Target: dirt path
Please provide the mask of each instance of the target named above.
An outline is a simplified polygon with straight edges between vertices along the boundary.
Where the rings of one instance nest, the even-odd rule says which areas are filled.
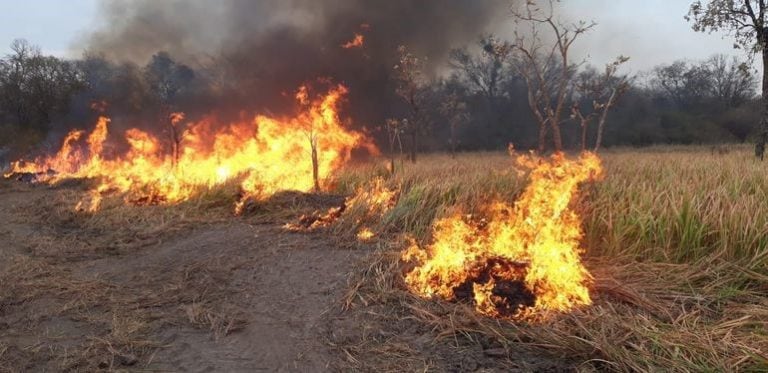
[[[171,330],[166,332],[164,343],[170,343],[172,347],[159,351],[151,368],[190,371],[321,371],[334,359],[325,342],[325,315],[339,308],[337,301],[344,291],[346,278],[358,254],[348,250],[335,250],[316,236],[289,234],[272,226],[251,226],[236,224],[228,227],[218,227],[197,232],[186,238],[162,247],[163,266],[172,265],[179,255],[199,256],[211,260],[233,257],[249,264],[238,269],[232,284],[247,321],[244,329],[218,341],[211,340],[209,333],[191,330]]]
[[[330,316],[338,312],[348,276],[363,252],[337,248],[321,235],[287,233],[276,224],[257,225],[240,218],[221,223],[189,227],[126,252],[109,248],[118,245],[109,240],[109,228],[90,229],[87,234],[77,227],[62,228],[19,217],[19,212],[49,197],[49,189],[0,188],[0,257],[12,259],[0,266],[0,280],[5,281],[0,295],[0,371],[118,369],[203,372],[306,371],[327,371],[336,357],[326,342]],[[131,238],[115,237],[123,246]]]

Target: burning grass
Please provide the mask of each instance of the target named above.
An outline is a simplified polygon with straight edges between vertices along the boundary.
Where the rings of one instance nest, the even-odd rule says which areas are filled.
[[[424,301],[405,292],[407,275],[400,259],[400,250],[409,244],[395,237],[402,231],[428,244],[433,220],[463,212],[482,215],[485,200],[518,200],[528,181],[508,172],[510,160],[502,154],[469,154],[454,161],[445,156],[424,157],[417,165],[403,165],[401,172],[388,180],[387,187],[400,189],[400,198],[373,229],[392,234],[352,289],[346,305],[374,319],[380,334],[393,338],[375,338],[370,330],[338,344],[346,354],[349,367],[369,369],[389,369],[387,363],[402,369],[449,369],[424,352],[437,346],[451,351],[439,355],[463,354],[475,361],[469,366],[561,370],[568,367],[591,370],[666,370],[689,371],[760,370],[768,368],[767,296],[768,264],[765,236],[768,208],[763,202],[768,185],[765,166],[755,161],[746,147],[723,155],[711,154],[707,149],[687,148],[669,150],[665,148],[642,151],[620,150],[604,154],[606,180],[588,185],[570,206],[584,218],[582,245],[588,250],[585,265],[595,278],[589,292],[594,305],[555,317],[541,324],[511,323],[477,316],[470,302],[446,303]],[[341,177],[356,189],[367,178],[383,173],[380,166],[369,164]],[[535,356],[553,358],[554,367],[541,367]],[[411,333],[430,335],[429,341],[410,339]],[[388,353],[387,357],[370,358],[373,353]],[[501,359],[489,361],[490,354]]]
[[[350,159],[352,150],[361,147],[377,152],[364,134],[350,130],[338,113],[341,102],[348,91],[343,85],[335,85],[323,94],[316,94],[307,86],[300,87],[295,96],[297,103],[295,116],[278,118],[262,115],[225,124],[212,115],[195,122],[186,123],[183,113],[172,113],[168,119],[172,137],[168,140],[135,128],[111,136],[110,118],[101,115],[92,131],[74,130],[67,135],[57,153],[27,162],[22,160],[13,162],[5,177],[23,181],[53,183],[70,178],[93,178],[97,184],[86,199],[77,204],[77,210],[97,211],[104,195],[117,194],[123,196],[126,203],[137,205],[173,204],[186,201],[198,194],[233,181],[240,182],[241,195],[235,209],[239,214],[250,199],[263,200],[281,191],[292,190],[306,192],[320,189],[320,181],[324,182]],[[116,156],[116,143],[127,145],[128,150]]]
[[[89,256],[124,255],[165,237],[164,232],[182,232],[187,226],[240,219],[285,223],[316,210],[321,217],[329,208],[344,205],[344,211],[323,225],[323,231],[355,241],[361,233],[366,243],[357,247],[378,247],[354,279],[344,303],[346,311],[328,337],[344,358],[339,369],[374,370],[473,370],[477,369],[667,371],[768,370],[768,296],[767,205],[763,204],[768,190],[768,172],[744,147],[721,156],[700,148],[619,150],[603,154],[605,179],[598,183],[585,183],[567,208],[580,215],[583,234],[577,245],[586,250],[583,265],[593,278],[588,287],[592,305],[553,315],[540,323],[516,322],[479,315],[468,295],[451,302],[428,300],[410,293],[406,281],[410,268],[400,259],[409,235],[423,248],[435,242],[434,222],[459,215],[489,216],[488,201],[524,201],[532,175],[517,173],[513,159],[503,153],[465,154],[454,160],[446,156],[427,156],[415,165],[405,164],[391,177],[382,164],[366,164],[346,169],[337,177],[337,195],[277,194],[272,200],[251,205],[256,215],[233,219],[230,206],[237,198],[238,184],[218,187],[176,206],[126,207],[119,198],[106,198],[98,213],[75,212],[68,208],[83,192],[62,187],[54,190],[58,199],[42,194],[13,213],[36,219],[55,230],[27,244],[36,261],[14,267],[2,281],[18,285],[4,290],[3,299],[30,302],[40,292],[58,291],[63,299],[74,286],[86,288],[62,308],[70,312],[87,310],[94,300],[84,299],[80,294],[92,294],[95,300],[105,301],[130,296],[113,307],[137,307],[138,288],[124,289],[98,279],[67,279],[64,273],[33,268],[56,265],[63,254],[68,262]],[[104,361],[107,366],[124,366],[134,355],[144,359],[154,345],[144,337],[155,322],[139,313],[130,315],[108,312],[97,315],[98,325],[115,325],[115,336],[106,327],[93,332],[93,356],[85,348],[76,351],[90,363]],[[220,336],[238,326],[236,314],[216,306],[216,299],[196,298],[178,286],[182,298],[176,299],[175,316],[161,320],[190,323]],[[30,353],[0,339],[0,362],[18,360]],[[148,300],[170,295],[154,287]],[[49,282],[39,273],[54,273]],[[29,187],[12,185],[7,188],[36,190]],[[16,298],[28,292],[33,298]]]
[[[346,356],[346,368],[369,370],[464,370],[468,367],[492,369],[517,369],[537,371],[594,370],[625,371],[699,371],[760,370],[766,368],[765,308],[768,302],[758,289],[740,291],[738,296],[724,297],[723,288],[734,285],[725,283],[723,278],[733,277],[733,266],[723,262],[700,263],[696,265],[673,265],[661,263],[637,263],[628,258],[594,258],[585,263],[595,277],[592,293],[594,305],[555,317],[542,324],[512,323],[481,316],[469,304],[428,301],[404,291],[398,247],[394,245],[373,255],[372,265],[360,273],[346,301],[350,313],[360,315],[369,322],[350,336],[334,340]]]

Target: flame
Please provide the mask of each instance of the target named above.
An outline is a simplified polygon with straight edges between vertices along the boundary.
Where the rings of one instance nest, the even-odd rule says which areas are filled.
[[[518,165],[531,169],[529,185],[512,207],[503,201],[490,204],[488,221],[474,221],[464,216],[456,215],[440,220],[435,224],[432,244],[423,250],[414,242],[403,252],[402,259],[417,265],[404,276],[410,291],[425,297],[438,297],[449,300],[465,299],[473,302],[477,311],[488,316],[516,318],[531,318],[544,317],[551,312],[563,312],[578,306],[591,304],[588,287],[591,277],[580,260],[581,219],[569,205],[577,192],[579,183],[598,177],[602,171],[600,159],[592,153],[584,153],[578,160],[570,160],[560,153],[547,160],[531,156],[521,156],[517,158]]]
[[[361,186],[357,188],[355,195],[346,199],[345,204],[352,209],[360,206],[366,210],[368,217],[379,217],[385,213],[394,206],[398,195],[398,192],[387,187],[386,182],[382,177],[377,177],[367,186]]]
[[[241,181],[243,199],[262,199],[282,190],[310,191],[314,186],[312,155],[314,146],[317,152],[317,176],[321,182],[326,180],[349,159],[354,148],[365,147],[375,153],[376,149],[363,134],[347,129],[338,114],[339,103],[348,92],[345,86],[337,85],[330,88],[328,92],[313,99],[308,87],[301,87],[296,95],[299,111],[295,116],[278,118],[259,114],[252,119],[221,125],[213,115],[182,126],[184,113],[172,113],[168,119],[174,130],[174,151],[169,153],[167,141],[137,128],[126,130],[121,136],[128,148],[124,155],[107,157],[110,118],[100,117],[94,130],[88,135],[84,146],[75,146],[84,133],[80,131],[72,131],[65,139],[60,151],[53,157],[37,159],[33,162],[15,161],[6,177],[19,173],[40,174],[54,169],[52,175],[39,176],[42,181],[53,182],[66,178],[95,178],[101,181],[91,194],[90,203],[82,203],[77,209],[92,211],[98,206],[102,194],[109,192],[124,193],[127,201],[140,204],[175,203],[189,199],[202,188],[210,188],[236,178]]]
[[[361,241],[368,241],[375,237],[375,234],[370,228],[364,227],[357,233],[356,237]]]
[[[364,35],[359,33],[355,33],[353,39],[340,46],[345,49],[359,48],[363,47],[365,39]]]
[[[376,177],[370,185],[357,187],[355,195],[346,198],[340,206],[332,207],[324,213],[317,211],[308,215],[303,215],[295,222],[285,224],[284,228],[291,231],[311,231],[316,229],[328,227],[342,217],[350,214],[357,217],[356,224],[359,225],[368,220],[378,219],[395,205],[398,192],[386,187],[384,178]],[[375,234],[368,228],[364,227],[358,232],[357,237],[362,240],[371,239]]]

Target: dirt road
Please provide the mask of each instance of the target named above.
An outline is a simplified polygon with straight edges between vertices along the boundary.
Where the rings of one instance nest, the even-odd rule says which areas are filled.
[[[331,315],[338,313],[347,277],[361,256],[361,251],[338,249],[320,234],[288,234],[277,224],[257,224],[234,218],[210,224],[190,224],[153,235],[149,225],[128,228],[104,221],[78,221],[77,215],[62,217],[50,201],[61,197],[61,191],[5,185],[0,191],[0,257],[7,258],[0,267],[0,371],[122,369],[205,372],[320,371],[331,369],[335,356],[326,341]]]

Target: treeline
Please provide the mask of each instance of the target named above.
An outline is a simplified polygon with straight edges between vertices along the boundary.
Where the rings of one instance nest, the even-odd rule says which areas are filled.
[[[54,147],[66,130],[91,124],[104,102],[108,104],[110,116],[138,118],[162,131],[168,131],[168,114],[173,111],[186,111],[192,118],[229,104],[232,113],[251,96],[235,97],[237,81],[224,77],[228,71],[220,66],[193,67],[177,62],[169,54],[160,52],[144,65],[111,62],[99,56],[85,56],[74,61],[48,56],[26,41],[15,41],[11,47],[12,53],[0,59],[0,158],[23,155],[41,145]],[[600,84],[613,87],[617,97],[606,117],[602,142],[604,146],[639,146],[655,144],[691,144],[747,141],[756,129],[760,116],[754,72],[735,58],[716,55],[703,61],[677,61],[634,76],[622,76],[620,68],[607,72],[608,67],[572,66],[562,127],[563,147],[578,150],[584,134],[592,144],[598,127],[592,125],[582,134],[580,114],[596,112],[605,102],[605,93],[586,94]],[[451,51],[449,67],[434,75],[423,74],[419,87],[400,86],[387,94],[406,97],[418,88],[421,102],[418,108],[419,151],[465,151],[503,149],[510,143],[519,149],[535,149],[539,143],[540,127],[530,107],[530,89],[525,76],[491,46],[492,37],[485,37],[476,45]],[[366,126],[384,149],[398,150],[391,140],[399,135],[397,127],[407,108],[379,108],[383,114],[356,123]],[[408,55],[399,65],[418,64],[416,57]],[[402,71],[394,71],[387,87],[392,88]],[[350,98],[351,105],[355,104],[354,89]]]
[[[106,110],[111,117],[128,118],[131,126],[138,126],[144,123],[155,127],[161,132],[168,131],[169,115],[176,108],[178,103],[185,102],[184,107],[200,107],[198,98],[209,95],[211,83],[198,78],[195,71],[186,65],[175,62],[167,53],[159,52],[144,66],[128,63],[114,63],[100,56],[86,55],[76,61],[43,55],[39,48],[24,40],[16,40],[11,46],[12,53],[0,60],[0,158],[21,156],[40,147],[51,149],[57,148],[63,135],[72,128],[87,128]]]
[[[644,146],[658,144],[707,144],[744,142],[754,136],[760,120],[760,107],[755,74],[746,64],[733,57],[714,55],[703,61],[679,60],[633,76],[613,75],[614,85],[620,81],[626,84],[613,107],[608,111],[602,142],[604,146]],[[511,143],[521,149],[536,149],[538,126],[529,106],[529,91],[525,79],[511,65],[484,51],[488,39],[483,39],[476,50],[461,49],[453,51],[451,59],[452,75],[430,86],[429,104],[422,105],[429,110],[430,125],[435,127],[430,145],[433,150],[446,149],[451,143],[451,131],[456,132],[458,150],[500,149]],[[574,76],[569,84],[566,102],[580,108],[594,106],[593,97],[581,94],[579,85],[584,82],[599,80],[604,70],[589,66],[574,66]],[[581,142],[579,112],[565,110],[567,117],[562,126],[564,147],[577,150]],[[443,109],[446,103],[457,101],[467,111],[456,120]],[[588,143],[593,143],[597,128],[593,125],[586,134]]]

